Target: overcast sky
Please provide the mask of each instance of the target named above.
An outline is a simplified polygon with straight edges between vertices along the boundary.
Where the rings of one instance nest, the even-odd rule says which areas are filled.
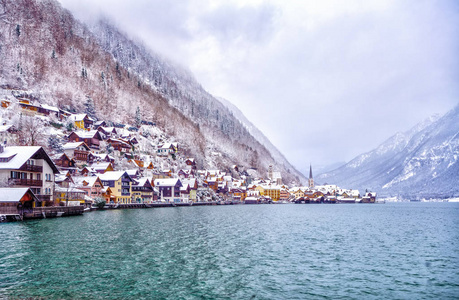
[[[398,131],[405,131],[435,113],[443,114],[459,103],[459,2],[430,0],[396,1],[323,1],[290,0],[286,1],[229,0],[223,1],[200,0],[180,1],[148,0],[59,0],[81,20],[103,14],[113,19],[121,29],[141,39],[154,50],[178,62],[191,70],[206,90],[235,104],[284,154],[294,165],[306,174],[310,162],[317,167],[350,160],[357,155],[371,150]]]

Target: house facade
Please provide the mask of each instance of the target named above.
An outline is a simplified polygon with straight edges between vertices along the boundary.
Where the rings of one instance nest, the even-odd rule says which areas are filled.
[[[182,184],[179,178],[170,178],[168,179],[155,179],[154,182],[154,186],[158,188],[160,200],[166,202],[180,202],[181,200],[180,188],[182,187]]]
[[[133,179],[124,171],[110,171],[103,174],[102,173],[99,177],[102,182],[103,186],[109,188],[111,192],[105,196],[107,203],[131,203],[131,186]]]
[[[10,187],[30,187],[31,190],[42,203],[44,205],[49,205],[53,202],[54,182],[54,175],[59,172],[56,166],[43,148],[39,146],[20,146],[4,147],[0,145],[0,181],[6,184]]]

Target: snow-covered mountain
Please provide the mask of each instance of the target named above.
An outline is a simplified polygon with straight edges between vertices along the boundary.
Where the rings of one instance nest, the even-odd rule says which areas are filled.
[[[318,175],[315,181],[331,183],[363,190],[367,189],[378,192],[383,196],[399,196],[410,199],[425,197],[450,197],[459,195],[459,105],[442,117],[433,117],[419,124],[407,132],[394,135],[374,150],[357,157],[345,165],[333,171]]]
[[[230,110],[202,88],[189,71],[159,56],[138,42],[134,41],[106,21],[99,22],[97,26],[89,27],[77,20],[55,0],[0,0],[0,87],[5,90],[27,90],[28,98],[43,103],[61,107],[71,111],[82,111],[87,98],[93,98],[97,117],[115,122],[132,123],[137,107],[141,109],[142,119],[154,122],[173,139],[182,144],[184,149],[194,156],[202,167],[217,167],[223,169],[234,164],[256,168],[263,175],[271,164],[282,173],[287,182],[298,181],[302,175],[298,172],[288,172],[294,168],[272,156],[269,150],[259,142],[233,114]]]

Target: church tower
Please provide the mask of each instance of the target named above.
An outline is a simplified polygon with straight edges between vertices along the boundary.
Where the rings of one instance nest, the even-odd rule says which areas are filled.
[[[308,182],[309,183],[309,187],[310,189],[314,188],[314,183],[312,171],[312,165],[310,165],[310,170]]]
[[[268,171],[268,178],[271,180],[273,180],[273,167],[274,166],[270,165]]]

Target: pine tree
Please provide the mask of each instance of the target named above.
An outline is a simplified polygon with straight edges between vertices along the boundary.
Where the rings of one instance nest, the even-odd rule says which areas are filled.
[[[141,116],[140,109],[141,108],[137,107],[135,117],[135,125],[138,129],[141,125],[141,121],[142,123]]]
[[[87,96],[87,99],[84,106],[85,106],[85,113],[92,119],[97,120],[95,108],[93,99],[91,97]]]
[[[58,153],[59,153],[63,152],[63,148],[61,142],[60,144],[59,138],[55,135],[51,135],[48,139],[48,146],[51,150],[52,149]]]

